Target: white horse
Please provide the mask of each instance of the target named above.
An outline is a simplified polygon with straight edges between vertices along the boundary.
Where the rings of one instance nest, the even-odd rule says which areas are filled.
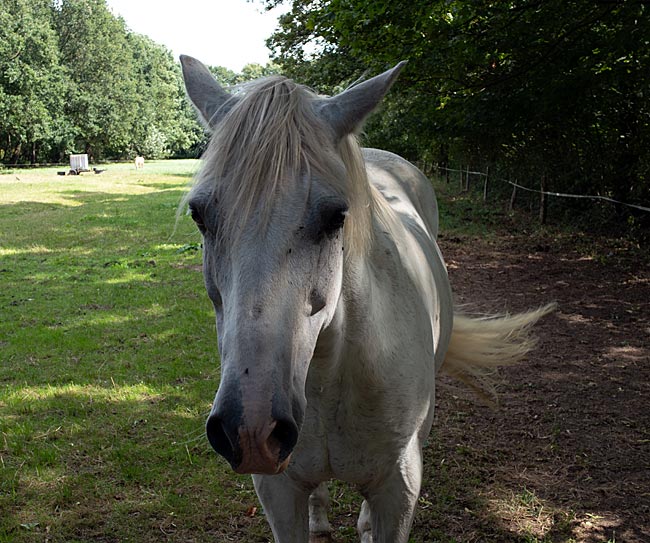
[[[136,170],[137,169],[141,169],[144,168],[144,157],[140,156],[136,156],[134,161]]]
[[[436,374],[444,362],[452,374],[471,378],[487,367],[518,360],[531,346],[525,331],[549,309],[484,321],[455,317],[449,280],[436,240],[438,229],[437,203],[430,181],[410,163],[386,151],[361,149],[353,135],[387,92],[403,64],[331,98],[320,97],[282,76],[263,79],[232,94],[221,88],[201,62],[182,55],[181,60],[188,95],[213,133],[201,170],[187,200],[193,218],[203,235],[204,282],[215,309],[221,358],[221,380],[206,427],[210,443],[238,473],[250,473],[277,542],[302,543],[329,538],[326,481],[335,478],[357,485],[365,499],[357,527],[362,541],[378,543],[406,543],[421,485],[423,445],[432,426]]]

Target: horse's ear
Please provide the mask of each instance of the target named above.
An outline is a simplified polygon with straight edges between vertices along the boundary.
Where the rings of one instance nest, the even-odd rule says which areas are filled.
[[[394,82],[406,61],[402,61],[390,70],[354,86],[333,97],[318,100],[316,104],[316,110],[328,123],[332,127],[337,138],[339,139],[360,129],[365,119],[377,106]]]
[[[229,111],[234,102],[233,97],[219,85],[207,67],[197,59],[186,55],[181,55],[180,58],[184,80],[187,92],[192,102],[198,110],[209,128],[214,128],[225,114]]]

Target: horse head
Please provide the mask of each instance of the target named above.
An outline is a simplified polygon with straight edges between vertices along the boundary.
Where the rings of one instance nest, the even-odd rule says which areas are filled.
[[[319,336],[335,322],[340,302],[346,256],[360,246],[359,240],[370,227],[363,215],[371,212],[369,188],[356,142],[349,137],[384,96],[399,72],[401,64],[334,97],[320,97],[285,78],[269,78],[231,93],[221,87],[202,63],[184,55],[181,60],[187,93],[212,133],[211,143],[203,158],[203,167],[187,199],[191,214],[203,236],[203,270],[206,289],[215,309],[221,362],[221,380],[206,427],[210,444],[239,473],[277,474],[286,468],[299,437],[306,409],[305,380]]]

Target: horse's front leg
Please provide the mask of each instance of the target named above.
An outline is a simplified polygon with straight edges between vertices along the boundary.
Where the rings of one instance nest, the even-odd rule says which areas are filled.
[[[407,543],[421,486],[422,472],[422,456],[418,440],[413,440],[408,449],[388,477],[372,487],[363,489],[363,493],[366,499],[363,503],[357,527],[358,532],[362,543]]]
[[[309,543],[309,511],[308,502],[311,488],[303,487],[284,473],[280,475],[252,475],[255,488],[273,533],[276,543]]]
[[[331,526],[328,519],[329,499],[329,495],[327,483],[323,482],[312,493],[309,498],[309,521],[310,543],[326,543],[331,541]]]

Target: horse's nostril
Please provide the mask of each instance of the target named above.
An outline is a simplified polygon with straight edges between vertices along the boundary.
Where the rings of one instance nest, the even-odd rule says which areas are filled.
[[[298,438],[298,428],[294,422],[287,420],[277,420],[274,428],[269,437],[269,444],[274,445],[280,449],[279,460],[282,461],[286,459],[291,453],[297,442]]]
[[[241,450],[239,444],[238,430],[236,426],[230,427],[220,418],[213,414],[208,419],[206,425],[206,433],[209,441],[214,450],[228,461],[234,469],[241,461]]]

